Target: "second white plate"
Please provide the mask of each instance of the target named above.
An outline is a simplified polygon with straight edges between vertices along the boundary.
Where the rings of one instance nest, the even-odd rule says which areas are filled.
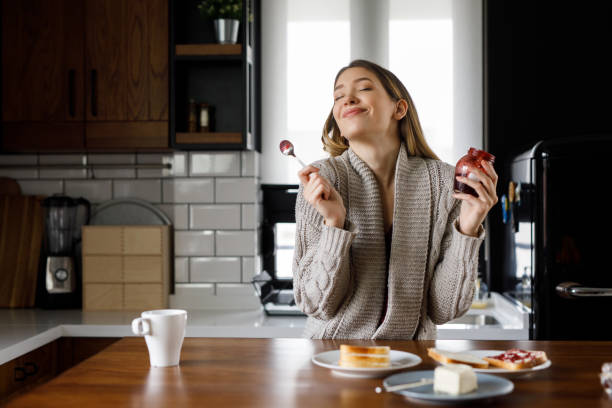
[[[395,350],[390,350],[390,356],[391,366],[383,368],[358,368],[342,367],[338,364],[340,357],[340,350],[333,350],[313,355],[312,362],[317,365],[331,369],[335,373],[346,376],[367,378],[382,377],[394,372],[416,366],[422,362],[422,359],[417,355],[411,353]]]

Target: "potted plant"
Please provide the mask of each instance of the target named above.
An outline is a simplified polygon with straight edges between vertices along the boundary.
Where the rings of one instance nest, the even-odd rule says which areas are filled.
[[[239,26],[242,15],[242,0],[199,0],[197,6],[201,14],[214,20],[215,33],[218,44],[234,44],[237,42]]]

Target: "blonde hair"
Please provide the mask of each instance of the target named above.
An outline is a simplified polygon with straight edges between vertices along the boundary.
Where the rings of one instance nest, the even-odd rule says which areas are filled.
[[[406,145],[409,155],[435,159],[439,160],[438,156],[432,151],[425,140],[416,109],[410,95],[405,87],[399,79],[390,71],[372,62],[365,60],[354,60],[347,66],[342,68],[337,74],[333,84],[335,84],[342,73],[347,69],[357,67],[364,68],[376,75],[379,80],[390,97],[396,102],[402,99],[406,101],[408,106],[406,115],[398,122],[399,134],[400,138]],[[324,125],[321,139],[323,143],[324,150],[334,157],[342,154],[349,146],[348,140],[342,136],[339,128],[334,118],[332,109]]]

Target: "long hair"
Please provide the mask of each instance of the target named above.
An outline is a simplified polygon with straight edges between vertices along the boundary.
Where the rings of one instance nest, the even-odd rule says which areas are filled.
[[[399,79],[390,71],[372,62],[365,60],[354,60],[347,66],[342,68],[337,74],[333,84],[335,84],[342,73],[347,69],[357,67],[361,67],[366,69],[374,74],[382,84],[389,96],[396,102],[402,99],[406,101],[408,106],[406,115],[398,122],[399,133],[399,137],[406,145],[409,155],[439,160],[438,156],[433,152],[425,140],[418,116],[417,112],[410,95],[405,87]],[[323,143],[324,150],[328,152],[331,156],[340,156],[349,146],[348,140],[342,136],[339,128],[334,118],[332,109],[324,125],[321,139]]]

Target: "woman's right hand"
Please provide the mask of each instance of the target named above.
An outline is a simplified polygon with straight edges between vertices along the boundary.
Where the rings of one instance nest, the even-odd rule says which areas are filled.
[[[298,172],[298,176],[303,187],[303,195],[307,202],[315,208],[321,215],[324,219],[326,225],[339,228],[343,228],[346,215],[346,210],[341,196],[329,182],[329,181],[319,174],[319,169],[310,165],[305,167]]]

